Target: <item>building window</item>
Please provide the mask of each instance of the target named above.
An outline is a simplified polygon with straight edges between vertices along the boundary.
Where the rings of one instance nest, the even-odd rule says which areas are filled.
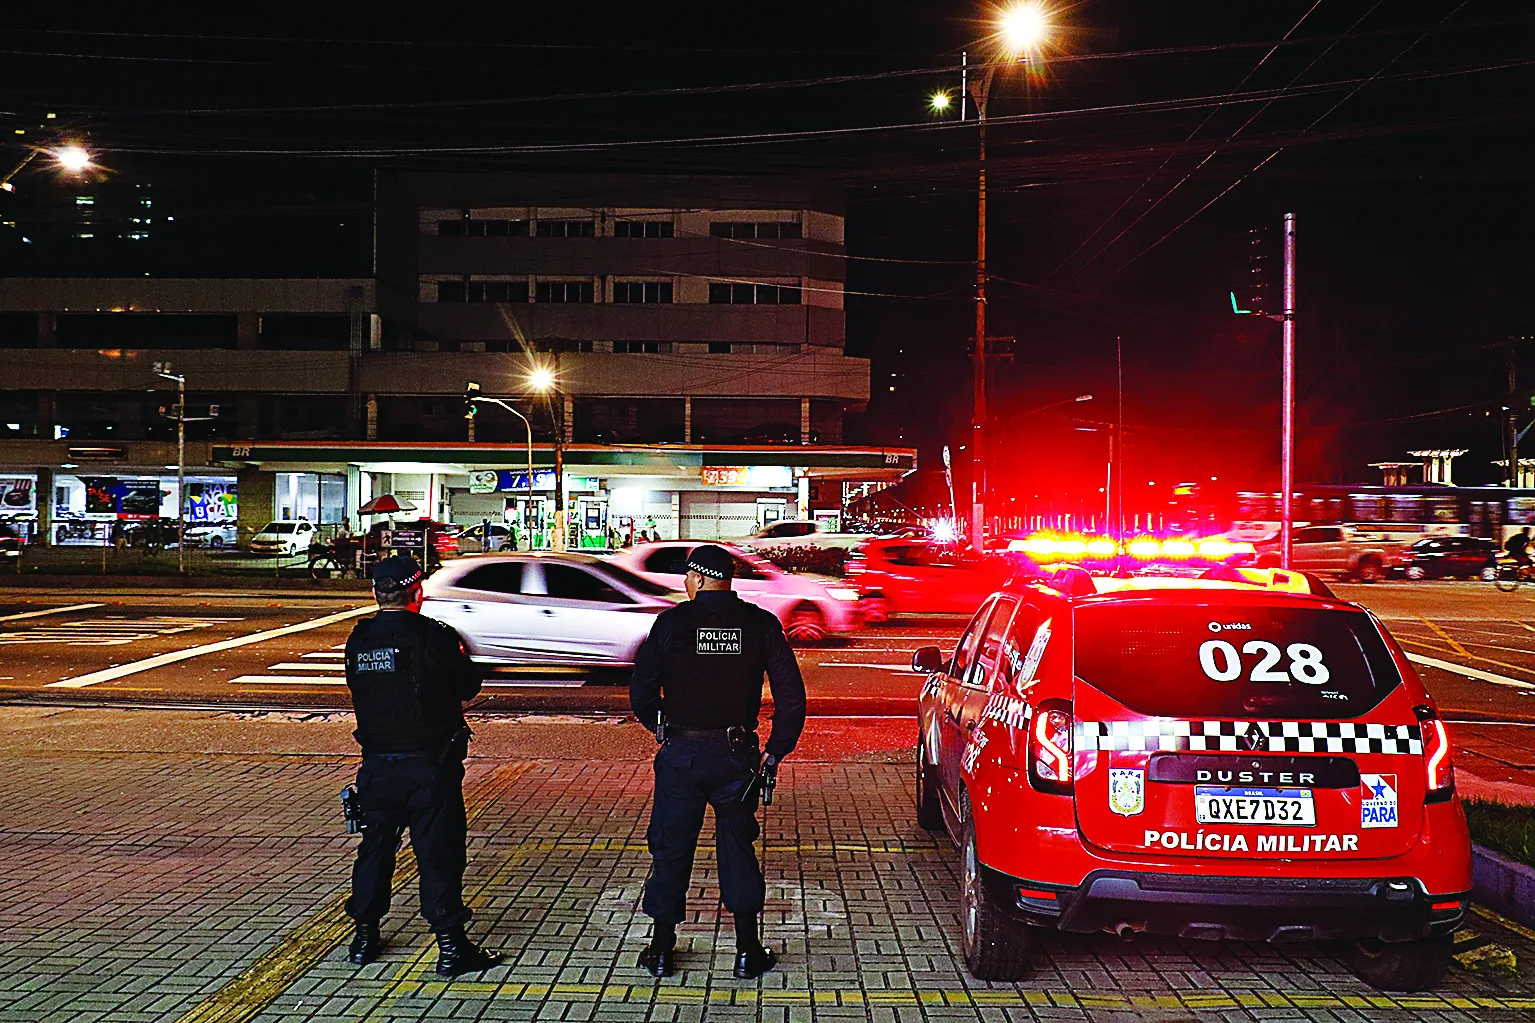
[[[614,284],[614,303],[656,303],[669,304],[673,303],[673,284],[669,282],[620,281]]]
[[[536,236],[543,238],[562,238],[595,237],[595,222],[591,220],[538,220],[536,227]]]
[[[613,341],[613,349],[615,353],[626,354],[658,354],[671,352],[672,346],[670,342],[649,341],[637,341]]]
[[[731,354],[732,350],[732,345],[728,342],[710,342],[708,345],[708,354]]]
[[[614,237],[623,238],[674,238],[674,224],[670,221],[617,221],[614,225]]]
[[[712,222],[710,226],[711,237],[754,240],[800,239],[802,235],[802,225],[796,221],[768,222]]]
[[[442,303],[460,303],[466,301],[466,284],[461,281],[442,281],[437,283],[437,302]]]
[[[438,221],[438,232],[439,236],[462,237],[528,237],[528,222],[521,220],[491,219],[454,219]]]
[[[525,281],[470,281],[467,286],[467,301],[472,302],[505,303],[526,303],[528,299],[528,285]]]
[[[709,300],[711,304],[801,304],[801,286],[789,285],[722,283],[710,283]]]
[[[551,338],[530,341],[532,351],[543,353],[591,353],[594,349],[594,342],[587,340],[581,340],[561,338]]]
[[[589,281],[544,281],[537,284],[537,301],[541,303],[591,303],[595,300],[593,283]]]

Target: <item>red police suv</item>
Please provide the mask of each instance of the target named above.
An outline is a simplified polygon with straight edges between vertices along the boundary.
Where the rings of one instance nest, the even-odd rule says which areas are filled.
[[[1253,940],[1341,940],[1351,969],[1377,989],[1420,990],[1439,982],[1472,888],[1470,841],[1455,790],[1447,731],[1414,669],[1376,617],[1345,601],[1217,580],[1094,577],[1074,567],[1032,584],[1013,584],[986,599],[947,660],[935,646],[917,650],[912,667],[928,675],[920,693],[916,814],[923,827],[947,830],[961,851],[963,941],[968,968],[980,980],[1017,980],[1025,969],[1032,927]]]

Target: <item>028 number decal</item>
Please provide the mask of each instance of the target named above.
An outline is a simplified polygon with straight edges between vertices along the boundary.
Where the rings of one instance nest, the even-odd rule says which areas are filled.
[[[1288,682],[1292,679],[1309,685],[1322,685],[1330,680],[1330,672],[1323,660],[1322,651],[1314,645],[1306,643],[1292,643],[1285,647],[1282,655],[1279,645],[1267,641],[1252,640],[1243,644],[1240,654],[1233,643],[1219,639],[1202,642],[1198,652],[1200,665],[1207,677],[1220,682],[1235,681],[1243,674],[1242,655],[1257,656],[1247,680],[1256,683]],[[1273,670],[1288,655],[1288,671]]]

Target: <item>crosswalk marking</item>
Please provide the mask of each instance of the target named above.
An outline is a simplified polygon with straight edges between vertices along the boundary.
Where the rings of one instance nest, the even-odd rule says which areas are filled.
[[[250,686],[276,686],[299,685],[322,686],[344,686],[346,682],[344,674],[321,674],[325,672],[344,672],[342,645],[327,650],[300,653],[299,660],[281,661],[267,665],[267,674],[248,674],[230,678],[227,684]],[[487,680],[482,684],[486,688],[575,688],[584,686],[586,679],[579,675],[565,675],[544,678]]]
[[[303,654],[302,657],[308,659],[344,659],[344,652],[321,651],[319,652],[311,652]]]
[[[0,632],[0,645],[22,645],[57,643],[76,646],[87,645],[122,645],[138,641],[178,634],[244,620],[240,617],[210,616],[156,616],[140,618],[114,616],[102,618],[35,626],[11,632]]]

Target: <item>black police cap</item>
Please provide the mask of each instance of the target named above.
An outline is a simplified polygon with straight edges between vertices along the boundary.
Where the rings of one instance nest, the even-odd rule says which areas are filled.
[[[690,570],[712,579],[728,580],[732,578],[734,573],[734,562],[729,553],[720,546],[709,544],[694,548],[687,558],[686,567]]]
[[[420,565],[411,555],[399,554],[379,560],[372,569],[372,579],[375,585],[384,589],[403,589],[421,581],[425,577]]]

